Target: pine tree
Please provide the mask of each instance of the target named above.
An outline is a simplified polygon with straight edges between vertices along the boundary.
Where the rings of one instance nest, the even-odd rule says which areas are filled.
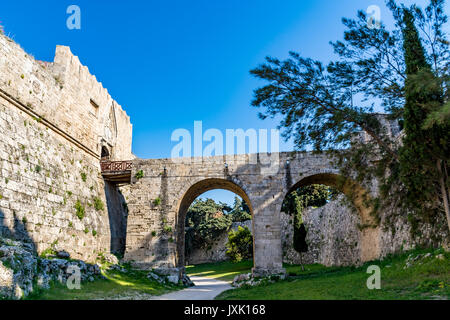
[[[450,96],[450,44],[444,31],[448,18],[444,11],[445,0],[431,0],[424,10],[414,6],[409,9],[397,6],[396,1],[388,0],[387,4],[397,22],[391,31],[382,22],[380,28],[370,29],[367,25],[367,14],[359,10],[357,19],[342,19],[345,29],[343,40],[331,43],[338,58],[327,65],[294,52],[289,52],[289,58],[283,61],[272,57],[267,57],[265,63],[250,71],[255,77],[267,81],[266,85],[255,90],[252,105],[261,109],[260,118],[281,117],[280,127],[285,129],[283,136],[287,139],[292,138],[298,150],[325,151],[331,153],[339,166],[342,176],[351,177],[362,185],[371,185],[375,178],[380,182],[380,197],[373,200],[373,207],[390,213],[389,219],[409,211],[412,224],[417,225],[414,220],[432,223],[440,219],[445,210],[450,231],[448,166],[450,153],[449,140]],[[392,135],[380,121],[382,117],[404,124],[404,145],[398,143],[398,136]],[[362,131],[368,139],[359,139]],[[385,113],[379,118],[379,112]]]

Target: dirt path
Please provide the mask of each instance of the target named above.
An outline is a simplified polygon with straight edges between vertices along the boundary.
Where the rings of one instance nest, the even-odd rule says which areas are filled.
[[[209,278],[194,276],[190,276],[191,280],[194,282],[195,286],[178,291],[166,294],[159,296],[153,296],[151,300],[212,300],[219,294],[224,291],[232,288],[230,284],[224,281]]]

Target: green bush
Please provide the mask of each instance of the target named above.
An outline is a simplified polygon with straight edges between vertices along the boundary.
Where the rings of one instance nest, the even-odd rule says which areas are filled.
[[[227,249],[226,254],[232,262],[238,262],[252,258],[253,254],[253,238],[250,229],[247,227],[241,227],[240,225],[236,231],[231,230],[228,235],[228,241],[226,245]]]
[[[81,204],[80,200],[77,200],[76,205],[75,203],[76,215],[81,221],[84,217],[85,215],[85,209],[83,205]]]
[[[140,170],[136,173],[135,178],[139,180],[140,179],[144,177],[144,174],[143,170]]]
[[[157,206],[161,204],[161,198],[159,197],[157,198],[153,201],[153,203],[156,207]]]
[[[104,205],[102,201],[99,197],[95,197],[94,200],[94,207],[96,211],[103,211],[104,209]]]
[[[41,259],[42,258],[47,258],[47,257],[56,255],[58,253],[51,247],[46,249],[40,254]]]

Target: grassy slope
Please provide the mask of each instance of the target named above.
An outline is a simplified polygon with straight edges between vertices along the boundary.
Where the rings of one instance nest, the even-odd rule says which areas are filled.
[[[83,283],[80,290],[70,290],[64,285],[58,283],[53,285],[49,290],[36,290],[26,299],[33,300],[87,300],[110,299],[147,299],[154,295],[159,295],[181,288],[173,285],[164,285],[154,281],[150,281],[146,276],[148,272],[133,270],[128,270],[127,274],[116,271],[110,271],[102,272],[106,279]]]
[[[220,294],[217,299],[362,299],[409,299],[450,298],[450,253],[444,253],[445,259],[441,260],[434,258],[437,254],[443,253],[443,250],[429,250],[421,251],[417,250],[402,255],[370,263],[358,268],[350,267],[326,267],[317,264],[304,266],[306,271],[302,271],[300,266],[285,265],[290,279],[258,287],[233,289]],[[28,299],[43,300],[88,299],[147,299],[153,295],[158,295],[181,288],[175,286],[163,285],[147,279],[144,271],[129,270],[128,274],[115,271],[109,271],[104,274],[108,279],[82,284],[82,290],[69,290],[61,284],[56,284],[49,290],[40,290],[33,293]],[[244,261],[236,264],[228,262],[213,264],[206,264],[187,267],[187,274],[192,275],[198,275],[227,281],[231,281],[238,274],[251,272],[252,261]],[[369,264],[375,264],[381,267],[381,290],[367,290],[366,282],[369,275],[366,271]],[[432,257],[424,259],[410,268],[404,269],[405,261],[409,254],[415,255],[429,252],[433,253]]]
[[[418,250],[379,261],[372,262],[358,268],[352,267],[326,267],[319,265],[307,265],[304,272],[299,266],[286,266],[287,271],[291,278],[272,284],[249,288],[240,288],[227,291],[218,296],[217,299],[258,299],[301,300],[326,299],[450,299],[450,254],[440,250]],[[381,290],[367,290],[366,282],[370,274],[366,273],[367,267],[372,264],[380,266],[381,270]],[[409,254],[415,255],[432,252],[431,257],[422,260],[411,267],[404,269],[405,262]],[[213,273],[215,277],[220,278],[222,273],[229,280],[225,267],[218,272]],[[434,257],[443,252],[445,259],[441,260]]]

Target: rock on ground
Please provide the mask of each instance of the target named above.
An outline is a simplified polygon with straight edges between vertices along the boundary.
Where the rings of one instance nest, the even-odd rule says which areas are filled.
[[[33,244],[24,243],[0,237],[0,297],[8,299],[19,299],[28,296],[36,286],[40,288],[49,289],[51,281],[57,281],[61,283],[66,283],[79,273],[80,281],[87,281],[92,280],[96,277],[101,277],[101,271],[99,266],[86,263],[80,260],[70,260],[58,258],[51,259],[41,258],[36,255]],[[57,257],[69,257],[63,252],[57,252]]]

